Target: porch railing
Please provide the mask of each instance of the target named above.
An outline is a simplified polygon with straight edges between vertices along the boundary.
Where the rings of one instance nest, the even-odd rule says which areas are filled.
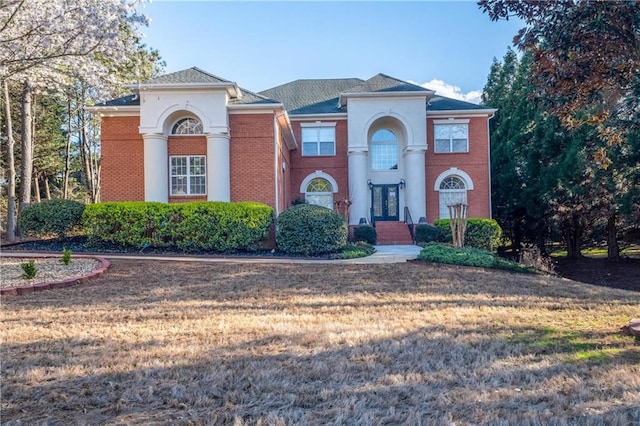
[[[404,208],[404,221],[405,223],[408,227],[413,243],[415,244],[415,234],[414,223],[410,213],[409,209],[406,205]]]

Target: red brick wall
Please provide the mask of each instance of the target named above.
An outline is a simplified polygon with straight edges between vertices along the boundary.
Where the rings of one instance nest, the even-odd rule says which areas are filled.
[[[434,154],[434,119],[430,118],[427,119],[428,150],[426,156],[427,221],[431,223],[439,218],[439,193],[434,190],[435,181],[440,174],[450,168],[454,167],[465,172],[471,177],[475,189],[467,191],[468,209],[468,217],[490,217],[489,198],[490,200],[489,177],[487,118],[469,118],[469,153]]]
[[[171,156],[177,155],[182,156],[207,155],[207,146],[206,137],[203,135],[196,135],[192,136],[168,136],[168,155]],[[201,195],[173,196],[169,195],[169,202],[180,202],[203,201],[207,201],[207,195]],[[167,186],[169,186],[169,182],[167,182]]]
[[[144,148],[142,136],[138,133],[139,119],[138,115],[133,117],[103,117],[101,128],[101,190],[103,202],[118,201],[144,201]]]
[[[275,207],[274,156],[274,114],[230,114],[229,119],[231,137],[230,141],[231,201],[235,202],[244,201],[257,201]]]
[[[298,197],[304,197],[304,194],[300,192],[300,186],[303,180],[310,174],[318,170],[330,175],[335,179],[338,185],[339,192],[334,195],[334,201],[342,201],[348,199],[349,194],[348,171],[348,155],[347,120],[343,120],[327,119],[328,122],[336,122],[336,156],[302,156],[301,121],[292,122],[293,129],[298,145],[298,149],[291,152],[291,182],[290,191],[292,200]],[[340,205],[340,213],[344,213],[344,206]],[[315,119],[307,123],[315,123]]]

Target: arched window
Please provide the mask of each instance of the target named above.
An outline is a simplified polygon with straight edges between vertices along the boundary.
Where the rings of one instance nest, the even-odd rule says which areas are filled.
[[[323,178],[313,178],[307,185],[305,193],[305,198],[309,204],[319,205],[333,210],[333,188],[330,182]]]
[[[391,130],[385,129],[378,130],[372,135],[370,143],[370,148],[371,166],[373,171],[398,170],[398,140],[396,135]]]
[[[464,181],[459,176],[448,176],[441,181],[439,188],[439,218],[450,218],[448,206],[462,203],[463,204],[467,204],[467,189]]]
[[[171,134],[176,135],[196,135],[203,134],[203,128],[202,124],[198,119],[194,118],[184,118],[177,121],[172,128]]]

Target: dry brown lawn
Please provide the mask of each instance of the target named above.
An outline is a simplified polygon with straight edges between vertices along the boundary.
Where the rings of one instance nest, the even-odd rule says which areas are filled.
[[[364,425],[387,424],[430,425],[501,424],[640,425],[640,347],[619,328],[640,315],[640,294],[580,284],[552,277],[523,275],[477,269],[416,263],[383,265],[275,265],[113,260],[108,274],[86,285],[2,299],[2,424],[222,424],[299,425],[331,424]]]

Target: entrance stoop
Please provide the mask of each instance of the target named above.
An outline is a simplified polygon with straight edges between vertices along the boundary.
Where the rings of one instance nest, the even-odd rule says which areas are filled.
[[[407,225],[403,222],[395,221],[376,221],[375,224],[377,235],[377,245],[413,245],[414,243]]]

